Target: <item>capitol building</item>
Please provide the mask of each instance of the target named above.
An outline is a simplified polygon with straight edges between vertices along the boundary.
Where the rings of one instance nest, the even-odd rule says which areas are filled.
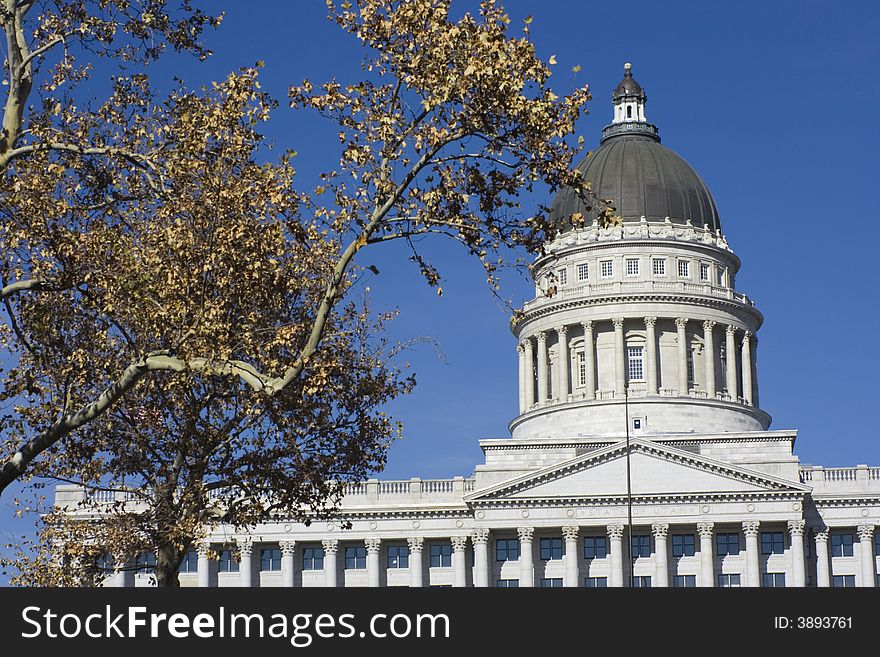
[[[613,93],[613,119],[602,131],[601,145],[577,166],[600,199],[612,199],[622,223],[601,227],[573,191],[560,191],[551,209],[562,228],[532,267],[536,293],[511,323],[519,367],[519,415],[509,423],[510,438],[479,441],[484,458],[471,475],[442,480],[369,481],[347,485],[337,518],[304,524],[280,520],[255,526],[247,534],[219,524],[183,562],[181,586],[383,587],[388,586],[529,587],[873,587],[879,583],[880,467],[827,468],[802,465],[793,451],[797,431],[770,429],[771,417],[760,405],[757,359],[763,315],[736,282],[741,262],[726,240],[713,196],[697,172],[678,154],[661,144],[658,128],[646,119],[646,95],[626,64],[624,77]],[[149,586],[150,555],[142,556],[139,571],[121,569],[105,583],[118,586]],[[83,499],[83,489],[65,485],[56,488],[56,505],[72,508]]]

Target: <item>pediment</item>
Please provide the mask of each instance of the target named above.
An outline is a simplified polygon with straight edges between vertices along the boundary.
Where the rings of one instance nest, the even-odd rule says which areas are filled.
[[[756,471],[711,459],[682,450],[643,439],[633,439],[630,444],[630,466],[632,495],[638,497],[720,494],[802,493],[810,492],[810,488],[796,482],[778,478]],[[467,502],[498,500],[535,500],[618,497],[627,495],[626,442],[622,441],[607,447],[477,491],[465,498]]]

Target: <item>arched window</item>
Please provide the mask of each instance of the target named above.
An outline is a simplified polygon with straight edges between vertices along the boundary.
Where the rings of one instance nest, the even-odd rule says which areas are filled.
[[[627,107],[627,118],[631,118],[632,116],[632,107],[633,106],[629,105]]]

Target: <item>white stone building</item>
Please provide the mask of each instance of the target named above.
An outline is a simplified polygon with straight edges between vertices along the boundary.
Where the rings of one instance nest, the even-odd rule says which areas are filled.
[[[867,586],[877,586],[879,551],[873,534],[880,521],[880,467],[823,468],[801,465],[793,452],[796,430],[769,430],[771,418],[760,406],[756,355],[762,315],[735,283],[740,261],[725,240],[712,196],[690,164],[660,144],[657,128],[645,120],[646,96],[626,65],[624,78],[613,94],[614,119],[603,131],[601,146],[579,165],[599,197],[613,200],[624,223],[601,229],[571,192],[559,193],[552,210],[561,223],[569,222],[534,265],[535,295],[512,326],[518,347],[520,415],[510,422],[511,438],[480,441],[485,458],[471,476],[443,480],[369,481],[347,487],[339,516],[353,525],[344,531],[337,522],[263,524],[244,535],[219,525],[201,550],[188,556],[180,577],[183,586],[630,586]],[[150,576],[127,571],[110,578],[115,585],[148,585]],[[55,501],[62,506],[82,500],[82,489],[59,485]],[[581,228],[569,225],[581,215],[587,219]],[[208,544],[222,558],[208,560]]]

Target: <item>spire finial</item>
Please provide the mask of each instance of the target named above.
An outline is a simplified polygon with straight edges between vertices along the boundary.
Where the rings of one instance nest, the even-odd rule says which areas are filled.
[[[628,62],[627,61],[624,65],[625,77],[630,78],[632,77],[632,64]]]

